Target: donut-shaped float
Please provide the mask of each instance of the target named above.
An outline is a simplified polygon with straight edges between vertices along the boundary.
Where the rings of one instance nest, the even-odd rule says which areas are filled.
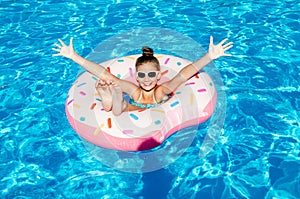
[[[135,151],[151,149],[159,145],[166,139],[180,129],[200,124],[207,120],[212,114],[214,110],[216,102],[216,90],[213,81],[207,73],[201,71],[178,88],[170,99],[164,103],[152,108],[122,113],[120,116],[114,116],[111,112],[107,112],[102,108],[101,99],[95,88],[95,84],[98,79],[93,75],[87,72],[80,75],[69,91],[65,106],[66,113],[69,123],[79,136],[91,143],[104,148],[127,151]],[[122,78],[137,83],[135,79],[135,60],[141,55],[132,55],[114,59],[101,63],[110,72],[119,78]],[[162,77],[159,84],[174,77],[180,70],[184,66],[192,62],[187,60],[173,56],[160,54],[155,54],[161,66]]]

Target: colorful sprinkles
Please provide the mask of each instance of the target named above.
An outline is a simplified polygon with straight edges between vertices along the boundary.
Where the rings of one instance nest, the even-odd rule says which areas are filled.
[[[83,91],[80,91],[80,94],[84,96],[87,94]]]
[[[129,56],[126,58],[133,60],[137,59],[136,58]]]
[[[168,64],[168,63],[170,59],[171,58],[167,58],[164,63],[165,65]]]
[[[111,118],[108,118],[107,121],[108,128],[111,128],[112,127],[112,123]]]
[[[95,131],[93,134],[95,136],[97,136],[100,132],[101,130],[104,126],[104,124],[101,124]]]
[[[179,101],[176,101],[171,104],[170,103],[170,107],[174,107],[179,104]]]
[[[122,133],[125,134],[132,134],[133,132],[133,130],[123,130]]]
[[[133,70],[130,66],[129,70],[130,76],[133,77],[134,77]]]
[[[90,110],[93,110],[95,108],[96,104],[97,103],[94,103],[90,106]]]
[[[162,76],[166,75],[166,74],[170,71],[166,70],[162,72],[161,73]]]
[[[140,118],[138,116],[132,113],[130,113],[129,116],[135,120],[138,120]]]
[[[68,103],[67,101],[67,105],[70,105],[73,101],[74,103],[74,99],[71,99]]]
[[[157,125],[161,124],[161,121],[159,120],[157,120],[153,123]]]
[[[204,88],[202,89],[197,90],[197,92],[205,92],[207,90]]]
[[[196,82],[189,82],[185,84],[185,86],[192,85],[196,84],[194,83]]]
[[[165,114],[165,111],[163,110],[155,109],[151,109],[151,111],[158,112]]]
[[[88,83],[84,82],[78,85],[77,84],[77,88],[81,87],[87,84]]]
[[[78,108],[82,107],[78,104],[74,103],[73,103],[73,107]]]
[[[190,96],[190,105],[193,105],[194,101],[194,94],[191,93]]]
[[[92,76],[92,79],[96,80],[97,82],[98,80],[98,78],[94,76]]]
[[[79,121],[80,120],[81,121],[85,121],[87,119],[84,117],[80,117]]]

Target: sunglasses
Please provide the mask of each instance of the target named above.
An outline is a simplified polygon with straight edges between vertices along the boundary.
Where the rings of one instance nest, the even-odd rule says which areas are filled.
[[[145,78],[146,77],[146,73],[147,74],[149,78],[153,78],[156,77],[156,76],[159,71],[152,71],[147,73],[143,72],[139,72],[141,71],[137,72],[138,77],[141,78]]]

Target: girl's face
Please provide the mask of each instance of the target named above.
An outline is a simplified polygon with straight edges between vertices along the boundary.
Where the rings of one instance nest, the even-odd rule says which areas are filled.
[[[149,91],[153,89],[156,85],[158,81],[161,77],[160,70],[159,72],[153,63],[145,63],[139,66],[138,65],[138,69],[136,72],[136,79],[143,90]]]

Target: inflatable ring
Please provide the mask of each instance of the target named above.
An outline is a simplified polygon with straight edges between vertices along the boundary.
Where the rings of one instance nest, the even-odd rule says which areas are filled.
[[[117,150],[132,151],[147,150],[155,147],[159,145],[166,139],[180,129],[200,124],[207,120],[212,114],[214,110],[216,102],[216,90],[213,81],[207,73],[201,71],[179,87],[168,101],[156,107],[135,111],[125,112],[118,116],[114,116],[111,112],[107,112],[103,109],[100,98],[95,88],[95,84],[98,79],[93,75],[87,72],[82,73],[70,89],[66,101],[65,109],[68,120],[73,129],[84,139],[100,147]],[[141,55],[132,55],[124,57],[113,59],[100,64],[110,72],[120,78],[128,80],[137,83],[135,79],[135,60]],[[167,80],[175,76],[180,70],[184,66],[192,62],[187,60],[169,55],[157,54],[156,56],[160,63],[161,67],[162,77],[159,83]]]

